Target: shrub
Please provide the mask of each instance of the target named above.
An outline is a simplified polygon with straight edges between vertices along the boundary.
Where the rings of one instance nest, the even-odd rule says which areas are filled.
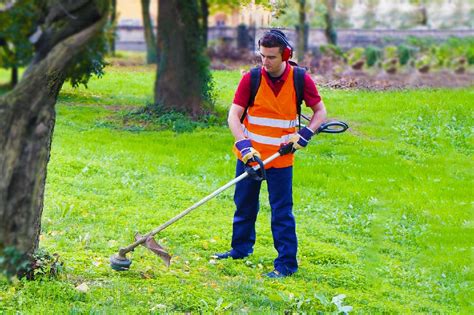
[[[16,276],[20,278],[25,277],[30,280],[45,276],[52,278],[57,277],[63,268],[63,262],[59,261],[59,256],[56,254],[51,255],[46,251],[42,249],[38,249],[31,257],[19,251],[13,247],[7,247],[0,252],[0,269],[4,275],[10,280]]]
[[[385,71],[390,74],[393,74],[397,72],[399,65],[398,48],[395,46],[386,46],[384,49],[384,61],[382,62],[382,66]]]
[[[347,60],[348,63],[353,69],[358,70],[362,68],[365,63],[364,49],[360,47],[355,47],[346,52]]]
[[[375,46],[370,45],[365,48],[365,57],[367,66],[371,67],[375,65],[377,61],[379,61],[382,57],[382,53],[381,49]]]
[[[329,44],[327,45],[321,45],[320,48],[321,53],[326,56],[331,57],[334,59],[340,59],[344,58],[344,53],[341,48],[335,45]]]
[[[425,54],[420,57],[416,59],[415,64],[416,69],[421,73],[425,73],[429,72],[433,64],[433,59],[429,54]]]
[[[397,51],[399,57],[399,61],[400,65],[404,65],[408,64],[409,60],[415,57],[416,53],[417,50],[414,47],[402,44],[403,45],[399,45]]]

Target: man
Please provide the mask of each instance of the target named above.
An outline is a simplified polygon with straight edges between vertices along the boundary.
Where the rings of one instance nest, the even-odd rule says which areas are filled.
[[[248,105],[251,95],[251,73],[245,74],[240,82],[228,115],[229,128],[236,140],[234,150],[237,156],[236,177],[244,172],[247,163],[254,161],[254,156],[264,160],[278,151],[281,145],[291,142],[297,150],[305,147],[316,130],[326,118],[326,110],[314,83],[309,75],[305,73],[303,99],[306,105],[314,111],[308,126],[296,132],[297,119],[296,93],[293,81],[294,69],[288,61],[292,54],[292,49],[284,33],[278,30],[272,30],[265,33],[259,42],[259,47],[262,63],[260,84],[252,104]],[[271,212],[271,225],[274,243],[278,256],[274,262],[274,270],[265,275],[270,278],[279,278],[291,275],[297,271],[298,267],[296,256],[297,252],[297,242],[294,217],[292,213],[292,177],[293,153],[279,157],[265,166]],[[255,223],[259,209],[259,197],[261,182],[248,177],[236,184],[234,199],[236,207],[233,224],[232,249],[228,252],[216,254],[216,259],[241,259],[252,253],[256,238]],[[245,118],[242,126],[241,118],[246,111]]]

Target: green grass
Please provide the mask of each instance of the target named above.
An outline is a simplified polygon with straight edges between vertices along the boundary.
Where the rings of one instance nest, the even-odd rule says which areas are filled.
[[[89,90],[64,87],[57,107],[58,113],[48,174],[42,225],[41,246],[51,252],[60,254],[66,268],[58,280],[21,281],[10,284],[0,279],[0,311],[32,313],[99,313],[223,312],[282,313],[288,311],[313,313],[337,311],[330,299],[345,293],[344,305],[351,305],[356,313],[437,313],[468,314],[473,312],[473,222],[472,101],[473,89],[378,92],[322,90],[330,118],[337,118],[348,122],[351,128],[346,134],[317,136],[306,150],[297,154],[294,175],[294,211],[297,222],[300,270],[293,277],[277,281],[264,279],[261,275],[271,270],[276,253],[272,243],[268,197],[264,189],[257,225],[257,242],[254,254],[246,259],[214,262],[210,258],[212,253],[229,249],[233,210],[232,189],[223,193],[159,234],[156,238],[173,254],[172,265],[167,269],[156,256],[142,248],[135,249],[131,271],[116,273],[108,267],[108,258],[121,246],[131,243],[135,232],[147,233],[232,179],[235,162],[231,152],[233,140],[227,128],[217,126],[188,133],[131,130],[117,123],[121,110],[142,106],[152,99],[154,68],[108,68],[103,79],[90,81]],[[214,72],[218,109],[225,112],[241,74],[236,72]],[[82,293],[74,288],[83,282],[89,286],[88,292]]]

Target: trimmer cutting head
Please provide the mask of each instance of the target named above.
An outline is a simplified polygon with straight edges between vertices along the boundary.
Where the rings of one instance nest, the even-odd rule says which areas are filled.
[[[167,253],[165,249],[154,240],[152,236],[143,236],[137,233],[135,236],[136,243],[132,244],[133,247],[121,248],[118,253],[110,257],[110,265],[113,270],[118,271],[125,271],[129,270],[132,261],[126,258],[126,253],[130,252],[134,248],[139,245],[143,245],[143,246],[151,251],[163,260],[167,267],[171,266],[170,265],[171,259],[171,255]]]
[[[129,269],[132,262],[132,261],[123,256],[121,256],[118,254],[117,254],[110,257],[110,264],[111,268],[117,271],[125,271]]]

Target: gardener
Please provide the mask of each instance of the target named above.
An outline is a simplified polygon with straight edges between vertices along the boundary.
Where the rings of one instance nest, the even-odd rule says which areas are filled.
[[[312,109],[313,113],[308,126],[296,132],[297,118],[296,94],[293,78],[295,68],[289,63],[292,53],[292,48],[283,32],[276,30],[270,30],[259,41],[259,47],[262,63],[260,83],[253,102],[251,102],[251,73],[246,73],[241,79],[228,115],[228,123],[231,131],[236,140],[234,150],[237,156],[236,177],[245,172],[245,166],[257,157],[263,160],[277,152],[281,145],[291,142],[298,151],[306,146],[316,130],[326,118],[326,110],[314,83],[308,74],[304,74],[303,99],[306,105]],[[295,229],[295,221],[292,211],[292,177],[293,153],[279,157],[265,166],[271,212],[271,226],[275,248],[279,254],[274,263],[274,270],[265,275],[270,278],[279,278],[291,275],[297,271],[297,239]],[[252,253],[256,238],[255,223],[259,208],[259,197],[261,182],[248,177],[236,184],[234,199],[236,206],[233,223],[232,249],[227,252],[214,255],[218,259],[241,259]],[[240,120],[245,115],[242,125]]]

